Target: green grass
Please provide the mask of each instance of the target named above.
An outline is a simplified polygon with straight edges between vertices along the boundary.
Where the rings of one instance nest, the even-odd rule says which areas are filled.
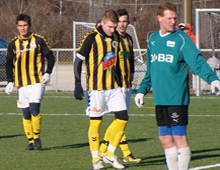
[[[85,114],[84,106],[85,100],[81,101],[76,101],[72,93],[46,93],[41,105],[42,121],[42,129],[41,133],[42,147],[41,151],[26,151],[24,150],[28,143],[22,127],[22,117],[21,110],[16,107],[16,94],[8,95],[0,92],[0,170],[27,170],[31,169],[36,170],[88,170],[92,169],[91,158],[87,136],[87,132],[89,124],[89,119]],[[189,110],[188,138],[192,152],[190,168],[215,164],[220,163],[220,141],[219,137],[220,121],[220,97],[212,95],[210,96],[196,97],[192,95]],[[123,163],[128,170],[166,170],[166,165],[162,147],[158,139],[158,135],[154,112],[154,108],[152,94],[148,94],[144,100],[145,105],[144,108],[137,108],[134,103],[133,95],[131,101],[129,122],[126,128],[126,133],[130,148],[134,155],[141,158],[142,162],[137,164]],[[103,138],[104,132],[114,118],[112,115],[105,115],[103,119],[101,130],[101,138]],[[115,152],[121,162],[123,156],[119,147]],[[105,167],[110,170],[113,169],[110,165],[104,164]],[[220,169],[220,167],[208,168],[214,170]]]

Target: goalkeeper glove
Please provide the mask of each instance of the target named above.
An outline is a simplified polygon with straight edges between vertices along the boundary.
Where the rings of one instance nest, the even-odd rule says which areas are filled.
[[[83,89],[80,83],[76,83],[75,86],[74,95],[76,100],[82,100],[84,95],[83,90]]]
[[[43,84],[47,85],[50,81],[50,74],[49,73],[45,73],[43,76],[42,81]]]
[[[137,93],[137,94],[134,99],[135,100],[135,104],[139,107],[143,107],[144,103],[143,102],[144,94],[140,93]]]
[[[219,89],[218,90],[218,94],[217,92],[216,95],[220,95],[220,81],[218,80],[214,80],[216,81],[212,81],[211,84],[211,89],[212,93],[215,93],[215,88]]]
[[[12,92],[14,85],[12,82],[9,82],[6,87],[5,91],[8,95],[9,94]]]

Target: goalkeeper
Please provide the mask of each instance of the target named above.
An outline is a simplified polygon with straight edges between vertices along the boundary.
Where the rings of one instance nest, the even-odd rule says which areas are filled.
[[[43,97],[45,89],[45,85],[49,83],[50,79],[50,75],[52,71],[54,64],[54,57],[50,47],[46,39],[39,35],[30,32],[31,22],[31,17],[25,14],[20,14],[16,20],[16,24],[19,34],[18,36],[11,40],[8,46],[6,58],[6,72],[8,84],[7,85],[5,91],[9,95],[12,91],[14,86],[16,86],[18,91],[17,107],[22,109],[23,115],[23,124],[24,130],[28,140],[29,140],[29,144],[26,148],[26,150],[36,150],[41,149],[40,130],[41,132],[41,118],[40,107],[41,101]],[[47,60],[47,69],[45,73],[45,57]]]
[[[213,92],[216,87],[220,91],[220,82],[218,78],[203,58],[190,37],[182,31],[175,28],[177,16],[176,11],[176,6],[170,3],[161,4],[157,9],[157,17],[160,26],[160,30],[151,35],[149,42],[147,45],[147,70],[144,78],[141,83],[141,84],[135,99],[136,106],[143,107],[143,98],[152,87],[154,100],[157,125],[158,125],[159,139],[163,147],[166,159],[166,162],[169,170],[188,170],[191,157],[191,152],[187,137],[186,131],[188,122],[189,89],[189,76],[188,72],[190,67],[194,73],[198,75],[204,80],[211,85]],[[216,93],[220,95],[220,92]]]

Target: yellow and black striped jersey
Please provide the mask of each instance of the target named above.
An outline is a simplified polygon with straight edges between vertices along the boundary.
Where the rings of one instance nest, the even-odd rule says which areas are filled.
[[[81,60],[85,60],[86,67],[86,71],[87,89],[90,90],[100,90],[113,89],[117,87],[118,87],[117,80],[116,70],[118,57],[119,46],[118,45],[119,40],[119,36],[117,32],[115,33],[110,37],[106,35],[102,29],[102,27],[98,27],[100,28],[94,30],[86,35],[82,41],[81,45],[78,49],[76,56],[80,58]]]
[[[31,36],[27,39],[21,39],[19,35],[10,41],[8,47],[6,58],[13,60],[13,64],[14,82],[15,86],[17,87],[35,84],[38,83],[42,83],[42,77],[45,71],[45,59],[44,57],[48,54],[52,52],[50,47],[46,39],[42,36],[32,33],[31,32]]]
[[[121,76],[121,86],[125,88],[130,88],[131,86],[131,73],[134,73],[134,61],[133,44],[132,37],[128,34],[126,32],[124,36],[120,35],[120,41],[119,45],[120,49],[119,54],[119,61]]]

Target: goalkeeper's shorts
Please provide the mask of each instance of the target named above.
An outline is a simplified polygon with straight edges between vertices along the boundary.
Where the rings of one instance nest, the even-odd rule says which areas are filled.
[[[160,126],[165,126],[169,127],[179,125],[187,125],[188,123],[188,105],[182,105],[180,106],[156,106],[155,113],[156,111],[156,115],[157,125]]]

